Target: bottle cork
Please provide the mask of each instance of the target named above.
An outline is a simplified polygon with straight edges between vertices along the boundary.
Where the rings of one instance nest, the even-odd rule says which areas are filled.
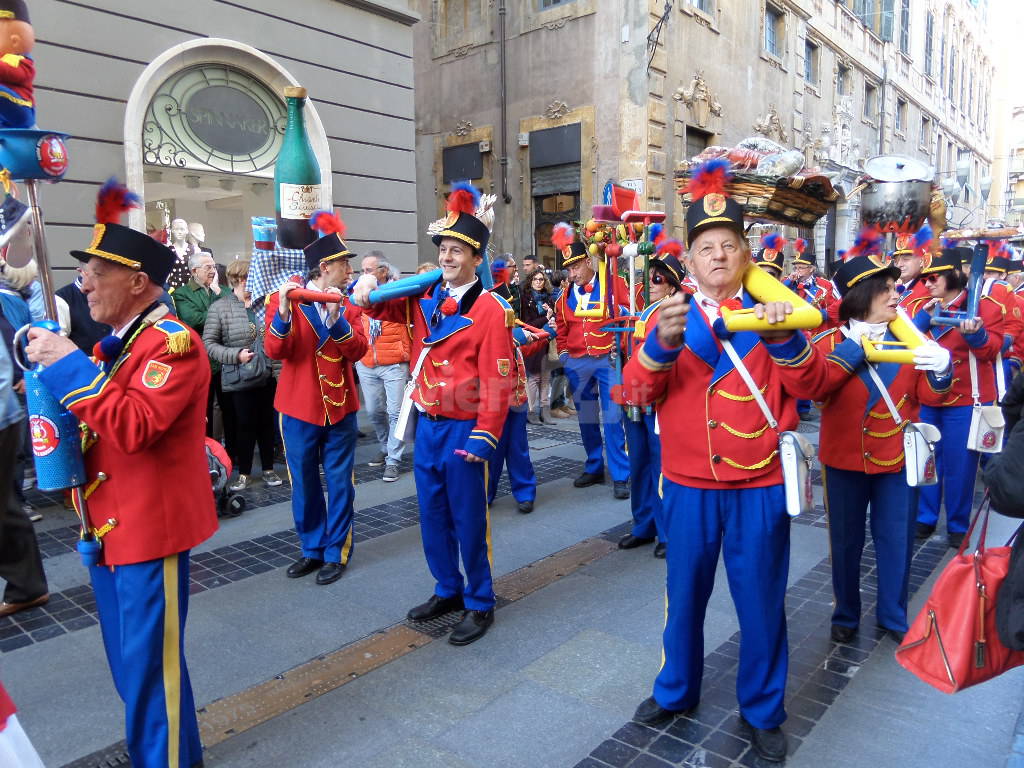
[[[299,86],[286,86],[284,89],[284,94],[285,98],[307,98],[307,92],[306,88]]]

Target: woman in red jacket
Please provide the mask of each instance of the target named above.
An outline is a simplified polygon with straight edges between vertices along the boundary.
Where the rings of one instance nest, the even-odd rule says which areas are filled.
[[[979,306],[980,317],[966,322],[959,327],[931,326],[930,335],[951,353],[953,369],[952,385],[948,393],[931,396],[922,401],[921,420],[939,427],[943,437],[936,450],[938,484],[922,488],[917,520],[917,537],[926,539],[934,533],[942,502],[946,508],[948,541],[951,547],[958,548],[969,525],[979,454],[966,448],[973,404],[991,404],[997,396],[993,366],[1003,342],[1002,308],[988,296],[981,298]],[[921,272],[930,296],[914,304],[914,322],[922,329],[930,327],[930,312],[937,304],[947,310],[964,310],[967,302],[967,280],[961,266],[964,255],[970,256],[969,248],[946,248]],[[977,376],[972,378],[970,358],[975,357]],[[972,397],[972,379],[976,380],[978,399]]]
[[[899,642],[907,629],[907,595],[917,497],[916,490],[907,485],[904,469],[903,428],[917,418],[920,399],[949,389],[949,352],[934,343],[919,348],[913,366],[894,363],[867,363],[861,338],[895,340],[887,325],[895,317],[899,296],[894,286],[900,270],[884,264],[877,256],[857,255],[843,263],[834,278],[842,300],[838,313],[842,325],[816,336],[814,343],[827,356],[828,366],[815,378],[813,397],[823,401],[819,449],[828,518],[835,602],[830,636],[837,642],[847,642],[855,636],[860,620],[860,565],[870,504],[870,526],[878,563],[877,624]]]

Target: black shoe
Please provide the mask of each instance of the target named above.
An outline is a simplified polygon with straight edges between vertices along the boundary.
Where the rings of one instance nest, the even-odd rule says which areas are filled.
[[[618,541],[618,549],[631,549],[646,545],[655,541],[654,537],[638,537],[631,534],[627,534]]]
[[[465,610],[462,596],[442,597],[435,594],[426,602],[416,606],[407,613],[407,619],[414,621],[426,621],[456,610]]]
[[[597,484],[602,484],[606,481],[603,473],[597,473],[583,472],[580,476],[575,479],[573,483],[574,487],[581,488]]]
[[[449,636],[448,641],[451,645],[462,646],[470,644],[484,636],[494,620],[494,611],[492,609],[487,611],[467,610],[462,619]]]
[[[857,628],[853,628],[841,625],[832,624],[830,634],[832,640],[838,643],[849,643],[857,634]]]
[[[752,747],[755,753],[765,760],[771,762],[783,762],[787,754],[787,742],[786,737],[781,728],[761,729],[752,726],[746,719],[741,716],[741,722],[750,732],[750,739]]]
[[[367,462],[367,466],[372,467],[377,467],[384,466],[386,463],[387,455],[383,452],[379,452]]]
[[[655,558],[662,559],[666,558],[667,547],[665,542],[658,542],[654,550],[653,554]]]
[[[936,526],[918,522],[916,525],[916,539],[928,539],[935,533],[935,527]]]
[[[614,488],[613,493],[615,499],[630,499],[630,488],[628,482],[615,481],[613,485]]]
[[[517,503],[517,511],[522,514],[527,514],[531,513],[534,509],[534,501],[530,500],[525,501]]]
[[[333,583],[341,578],[345,570],[346,566],[339,563],[328,562],[323,564],[316,576],[316,584],[321,585],[327,585]]]
[[[675,711],[662,708],[653,697],[649,697],[642,702],[637,708],[633,717],[633,721],[650,726],[655,726],[666,722],[679,715],[685,714],[693,710]]]
[[[323,560],[311,558],[301,557],[287,569],[286,574],[288,578],[299,578],[307,575],[319,569],[325,564]]]
[[[961,532],[960,533],[948,532],[948,543],[950,548],[959,549],[963,542],[965,534]]]

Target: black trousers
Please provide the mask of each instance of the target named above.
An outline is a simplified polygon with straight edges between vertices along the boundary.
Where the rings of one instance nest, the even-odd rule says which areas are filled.
[[[224,393],[227,399],[232,401],[233,416],[235,431],[235,442],[238,451],[237,463],[239,474],[251,475],[254,453],[254,447],[258,446],[262,471],[273,470],[277,424],[276,413],[273,406],[276,389],[276,380],[272,378],[263,385],[249,389]]]
[[[24,428],[23,420],[0,430],[0,577],[7,582],[4,594],[4,602],[19,603],[32,600],[46,593],[48,589],[34,526],[18,502],[13,491],[13,476],[16,456],[21,442]]]
[[[223,424],[225,449],[233,462],[237,461],[238,456],[237,433],[233,399],[221,389],[221,377],[219,371],[211,376],[206,415],[207,419],[206,433],[208,437],[214,437],[213,430],[213,406],[215,398],[220,407]],[[250,456],[252,452],[250,448]]]

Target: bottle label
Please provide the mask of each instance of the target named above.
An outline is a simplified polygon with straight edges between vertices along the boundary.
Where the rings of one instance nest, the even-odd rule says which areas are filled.
[[[306,220],[310,218],[314,212],[321,208],[321,185],[303,185],[280,183],[279,188],[281,218],[286,219]]]

